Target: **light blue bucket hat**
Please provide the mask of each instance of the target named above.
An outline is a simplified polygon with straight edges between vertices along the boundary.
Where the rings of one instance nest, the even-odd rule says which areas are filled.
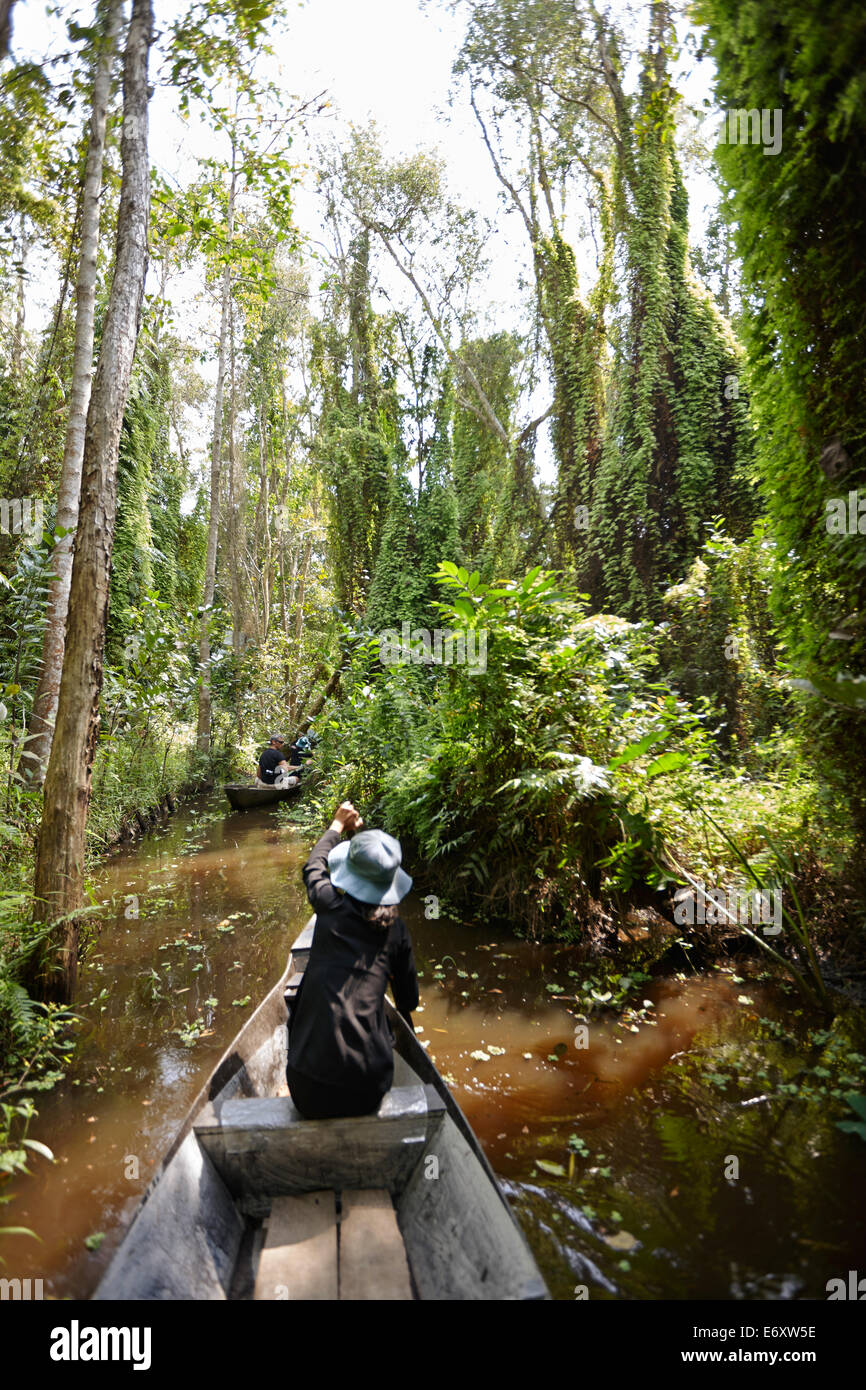
[[[395,838],[380,830],[367,830],[359,833],[349,840],[339,843],[329,852],[328,859],[331,883],[364,903],[386,905],[394,905],[400,902],[410,890],[413,880],[400,866],[402,855],[400,843]]]

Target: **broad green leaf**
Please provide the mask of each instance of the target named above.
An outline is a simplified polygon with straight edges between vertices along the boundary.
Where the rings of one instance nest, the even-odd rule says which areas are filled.
[[[637,742],[628,746],[625,750],[610,761],[610,767],[614,768],[633,761],[644,753],[655,744],[670,736],[671,729],[667,728],[652,730]]]
[[[651,764],[647,770],[647,777],[654,777],[689,764],[690,760],[686,754],[675,752],[669,752],[662,755]]]
[[[39,1141],[28,1138],[21,1139],[22,1144],[40,1154],[50,1161],[54,1162],[54,1154],[47,1146]]]

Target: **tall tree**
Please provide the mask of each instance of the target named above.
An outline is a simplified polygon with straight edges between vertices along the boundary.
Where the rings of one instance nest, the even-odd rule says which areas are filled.
[[[12,25],[11,16],[15,0],[0,0],[0,60],[8,53],[11,39]]]
[[[545,534],[549,551],[560,566],[569,568],[577,561],[586,573],[586,532],[578,524],[581,507],[588,511],[601,452],[604,423],[604,372],[607,356],[605,319],[612,286],[613,227],[605,140],[593,137],[589,113],[604,107],[603,83],[588,53],[591,42],[572,3],[556,0],[467,0],[470,22],[454,74],[469,76],[471,104],[506,203],[522,219],[531,251],[536,313],[555,394],[550,420],[557,463],[556,487],[546,525],[532,539],[533,550]],[[596,282],[590,294],[580,288],[575,252],[564,235],[568,198],[576,174],[584,179],[586,209],[598,234]]]
[[[229,159],[224,166],[213,160],[203,161],[211,172],[200,191],[211,209],[192,206],[189,210],[193,245],[200,246],[217,272],[220,289],[220,320],[211,448],[208,544],[199,635],[199,684],[197,722],[197,749],[205,755],[209,750],[211,715],[211,627],[217,579],[221,483],[225,434],[225,391],[233,319],[232,306],[239,282],[273,284],[273,245],[253,234],[239,234],[241,196],[256,199],[257,212],[267,218],[287,245],[293,245],[295,233],[292,224],[291,195],[295,175],[283,152],[291,142],[287,127],[299,112],[264,119],[262,102],[275,91],[254,81],[252,60],[241,61],[236,54],[226,56],[235,91],[231,109],[220,108],[210,99],[210,115],[216,127],[229,138]],[[232,12],[239,36],[246,34],[245,25],[251,12],[239,3]],[[229,430],[229,448],[233,458],[235,443],[233,422]],[[268,16],[271,4],[255,8],[255,15]],[[241,576],[235,575],[236,610],[240,603],[237,587]],[[265,144],[262,140],[263,126],[271,136]],[[235,529],[236,519],[230,518],[230,527]],[[236,643],[241,637],[236,624]]]
[[[398,271],[412,287],[451,368],[453,388],[459,400],[482,421],[504,451],[510,473],[510,491],[499,517],[502,525],[510,528],[513,507],[525,518],[527,532],[537,531],[544,523],[540,494],[534,480],[533,452],[537,431],[553,412],[552,404],[526,424],[512,426],[500,419],[473,364],[473,354],[465,348],[471,337],[472,316],[464,310],[474,282],[484,266],[484,235],[476,217],[447,197],[441,161],[424,151],[391,162],[383,156],[375,128],[353,132],[349,146],[341,153],[341,191],[362,226],[375,235]]]
[[[757,511],[749,483],[753,439],[745,393],[725,389],[742,372],[742,352],[722,314],[690,268],[688,240],[688,201],[676,149],[674,113],[679,99],[668,73],[673,35],[670,4],[657,0],[652,7],[637,93],[625,90],[625,41],[591,5],[596,44],[596,60],[607,86],[615,135],[615,199],[626,263],[626,315],[618,336],[612,408],[597,479],[590,521],[589,545],[597,563],[592,592],[597,601],[613,605],[618,613],[635,618],[659,614],[663,591],[686,571],[702,548],[708,516],[708,497],[737,540],[747,535]]]
[[[350,221],[347,229],[339,226],[332,204],[332,224],[337,247],[325,315],[315,334],[313,371],[320,402],[315,454],[322,461],[330,495],[329,514],[330,554],[338,602],[345,612],[360,615],[365,609],[380,546],[395,453],[400,452],[399,405],[384,362],[383,343],[387,328],[372,310],[371,238],[368,230]],[[350,239],[344,250],[344,236]]]
[[[116,505],[118,450],[139,325],[146,270],[150,186],[148,156],[148,59],[153,36],[152,0],[134,0],[125,46],[123,86],[122,171],[114,270],[86,426],[80,504],[71,584],[65,658],[59,696],[55,739],[45,781],[43,818],[38,843],[34,889],[37,910],[45,920],[58,924],[46,947],[40,984],[42,995],[72,999],[76,983],[79,926],[77,914],[82,906],[85,838],[103,673],[103,659]]]
[[[200,678],[197,723],[197,746],[200,752],[207,753],[210,746],[211,698],[211,669],[210,623],[215,592],[219,522],[220,479],[222,462],[223,406],[231,306],[232,268],[231,254],[234,236],[235,207],[238,181],[238,154],[236,138],[231,132],[231,153],[226,210],[224,264],[221,280],[220,325],[211,449],[210,492],[208,538],[199,644],[199,666]]]
[[[100,211],[107,112],[121,16],[121,0],[109,0],[99,7],[97,19],[101,34],[96,56],[87,154],[82,188],[79,263],[76,285],[76,321],[66,438],[57,499],[56,525],[60,533],[52,553],[53,578],[49,595],[43,639],[42,664],[30,722],[28,743],[23,756],[23,765],[35,782],[43,782],[51,747],[63,665],[66,623],[72,570],[73,533],[77,524],[86,421],[91,389]]]

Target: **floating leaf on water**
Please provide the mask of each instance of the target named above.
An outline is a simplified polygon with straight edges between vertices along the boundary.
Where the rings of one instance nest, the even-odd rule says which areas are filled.
[[[625,1230],[621,1230],[614,1235],[602,1237],[611,1249],[627,1252],[631,1251],[637,1246],[638,1241],[632,1234]]]
[[[754,1001],[749,997],[745,995],[738,995],[737,1002],[744,1005],[752,1005]]]
[[[546,983],[545,988],[548,992],[556,994],[563,993],[563,986],[553,983]]]
[[[487,1061],[491,1059],[488,1053],[482,1050],[475,1050],[470,1053],[471,1058],[478,1061]]]
[[[506,1049],[504,1048],[492,1045],[487,1045],[487,1050],[491,1056],[498,1056],[505,1055]]]
[[[92,1251],[98,1250],[105,1238],[105,1232],[98,1232],[92,1234],[85,1238],[84,1243],[87,1249]]]
[[[535,1160],[536,1166],[544,1172],[553,1176],[562,1177],[566,1177],[566,1170],[562,1165],[548,1160]]]

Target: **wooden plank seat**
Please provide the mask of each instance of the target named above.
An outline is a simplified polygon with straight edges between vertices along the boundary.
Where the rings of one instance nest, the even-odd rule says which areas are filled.
[[[303,972],[297,970],[289,979],[285,989],[284,996],[287,1002],[295,997],[303,979]]]
[[[441,1113],[429,1105],[425,1087],[416,1079],[414,1084],[394,1086],[383,1099],[378,1111],[366,1116],[321,1120],[304,1120],[289,1097],[275,1096],[231,1099],[216,1106],[209,1102],[197,1116],[193,1131],[232,1196],[269,1195],[274,1197],[331,1189],[385,1187],[394,1194],[403,1188],[424,1150],[430,1124],[441,1120]]]

